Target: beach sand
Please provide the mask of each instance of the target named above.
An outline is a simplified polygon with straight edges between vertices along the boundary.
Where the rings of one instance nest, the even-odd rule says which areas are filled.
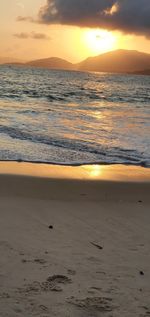
[[[32,316],[49,317],[99,317],[103,316],[110,317],[150,317],[150,170],[137,167],[121,166],[101,166],[67,167],[20,163],[6,163],[0,162],[0,317],[28,317]]]

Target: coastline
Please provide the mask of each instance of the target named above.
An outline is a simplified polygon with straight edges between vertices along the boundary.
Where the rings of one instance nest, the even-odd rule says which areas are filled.
[[[77,167],[71,166],[52,165],[11,162],[0,162],[0,187],[1,195],[9,196],[23,196],[29,198],[55,200],[96,200],[101,201],[116,200],[116,199],[129,201],[142,200],[149,201],[149,197],[147,193],[150,187],[150,169],[146,169],[141,167],[136,167],[117,165],[89,165]]]
[[[11,317],[29,316],[46,317],[52,316],[61,317],[93,316],[98,317],[102,315],[120,317],[131,317],[148,316],[150,312],[149,298],[150,286],[150,272],[149,268],[150,256],[149,251],[150,239],[149,228],[150,216],[149,209],[150,199],[149,195],[150,189],[150,169],[139,167],[117,165],[113,166],[102,166],[96,165],[75,167],[67,166],[52,166],[41,164],[0,162],[0,250],[1,254],[0,261],[0,315]]]
[[[71,179],[76,179],[89,181],[100,181],[104,180],[109,181],[116,181],[121,180],[119,181],[140,182],[150,182],[150,168],[145,168],[145,167],[129,165],[117,164],[101,164],[91,163],[93,164],[88,163],[83,165],[81,164],[77,165],[53,164],[41,163],[29,162],[7,161],[0,161],[0,175],[5,174],[39,177],[48,178],[53,178],[60,179],[58,178]]]

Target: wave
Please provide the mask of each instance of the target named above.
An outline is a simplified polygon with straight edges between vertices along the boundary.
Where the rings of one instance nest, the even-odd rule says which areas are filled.
[[[45,100],[48,102],[56,102],[54,101],[61,102],[67,102],[79,100],[83,100],[85,102],[83,103],[95,101],[96,102],[104,101],[108,103],[113,103],[114,105],[117,103],[127,104],[126,103],[134,104],[136,108],[141,108],[141,105],[135,105],[137,103],[144,104],[148,104],[149,106],[150,98],[150,97],[145,97],[131,98],[124,96],[111,96],[95,94],[91,93],[92,94],[87,93],[83,94],[77,92],[75,93],[71,92],[65,93],[60,93],[60,95],[55,95],[47,93],[38,93],[37,91],[31,92],[30,91],[22,92],[18,93],[17,91],[14,93],[10,91],[5,93],[5,91],[1,92],[0,93],[0,100],[9,100],[24,101],[28,102],[28,99]]]
[[[0,128],[0,133],[5,134],[14,139],[18,139],[24,141],[28,141],[34,143],[38,143],[54,147],[61,148],[68,151],[74,151],[77,153],[94,154],[95,158],[94,162],[99,164],[103,162],[105,164],[126,164],[137,165],[141,166],[150,167],[150,160],[146,157],[143,156],[143,154],[136,150],[127,149],[118,147],[108,147],[83,141],[63,138],[56,138],[44,135],[34,134],[33,132],[25,131],[12,127],[8,127],[1,125]],[[87,164],[87,162],[83,160],[82,164]],[[70,161],[69,164],[70,166]]]

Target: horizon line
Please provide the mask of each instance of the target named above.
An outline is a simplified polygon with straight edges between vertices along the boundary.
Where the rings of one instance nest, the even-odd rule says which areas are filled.
[[[90,58],[94,58],[100,56],[114,52],[121,51],[127,51],[141,53],[148,55],[150,55],[150,53],[149,53],[142,51],[131,49],[133,50],[129,49],[125,49],[119,48],[118,49],[106,51],[107,52],[103,52],[97,55],[91,56],[88,57],[78,62],[71,62],[70,60],[63,58],[65,57],[52,56],[36,58],[37,59],[22,60],[21,58],[17,58],[9,56],[0,56],[0,59],[13,59],[15,60],[16,58],[16,62],[14,61],[15,62],[10,62],[11,64],[14,63],[14,64],[17,63],[25,64],[29,62],[38,61],[46,59],[55,58],[63,60],[68,62],[72,64],[73,65],[75,65],[81,63],[81,62],[86,60]],[[9,62],[0,63],[0,65],[6,64],[9,64]]]

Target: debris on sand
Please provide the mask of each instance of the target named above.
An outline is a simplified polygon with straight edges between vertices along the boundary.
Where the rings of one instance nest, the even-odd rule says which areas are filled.
[[[103,248],[103,247],[98,244],[97,244],[93,242],[91,242],[92,245],[96,247],[100,250],[104,249]]]

